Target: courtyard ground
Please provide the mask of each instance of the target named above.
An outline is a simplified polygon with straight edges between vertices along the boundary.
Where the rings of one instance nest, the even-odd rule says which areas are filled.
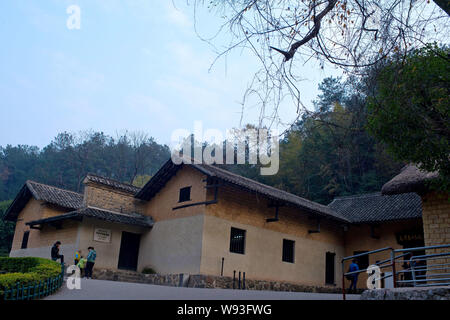
[[[48,300],[153,300],[342,300],[342,295],[336,294],[289,292],[261,291],[253,290],[208,289],[177,287],[161,286],[145,284],[88,279],[81,279],[81,289],[68,290],[65,282],[58,292],[46,298]],[[359,300],[360,295],[347,295],[347,300]]]

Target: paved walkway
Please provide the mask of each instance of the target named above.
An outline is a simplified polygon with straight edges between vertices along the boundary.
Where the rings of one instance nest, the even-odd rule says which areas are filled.
[[[155,285],[88,279],[81,279],[81,289],[77,290],[69,290],[64,282],[62,289],[53,295],[46,298],[48,300],[153,300],[341,300],[343,295],[337,294],[305,293],[295,292],[284,292],[245,290],[215,289],[208,289],[160,286]],[[359,299],[360,295],[347,295],[347,299],[351,300],[355,300]]]

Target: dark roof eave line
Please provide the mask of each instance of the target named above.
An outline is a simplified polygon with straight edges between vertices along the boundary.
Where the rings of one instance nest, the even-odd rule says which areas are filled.
[[[174,164],[170,158],[147,183],[135,196],[135,198],[148,201],[153,198],[158,191],[154,194],[150,196],[145,196],[145,194],[152,190],[156,185],[158,190],[162,189],[167,182],[164,180],[166,174],[172,170],[177,170],[181,168],[184,163],[178,164]],[[169,179],[175,174],[171,174]]]
[[[80,216],[77,211],[73,211],[75,212],[71,212],[64,214],[58,216],[52,217],[36,220],[31,221],[24,223],[27,225],[31,226],[41,224],[49,223],[51,222],[63,220],[70,219]]]
[[[209,177],[215,177],[227,183],[244,189],[249,192],[259,194],[265,197],[278,201],[283,201],[308,212],[322,216],[322,217],[346,223],[351,222],[344,217],[341,217],[335,214],[326,212],[328,210],[333,211],[326,206],[316,203],[307,199],[302,198],[284,191],[235,174],[226,170],[218,168],[213,168],[219,170],[220,174],[216,174],[213,170],[209,170],[201,165],[193,163],[188,165]],[[137,198],[148,201],[157,193],[156,189],[160,190],[170,177],[167,177],[167,173],[173,170],[177,170],[182,167],[185,163],[174,164],[170,158],[152,178],[135,196]],[[273,191],[280,192],[283,196],[278,196],[246,186],[242,183],[238,183],[231,179],[221,176],[228,174],[255,183],[262,188],[268,188]],[[299,199],[298,202],[303,201],[308,204],[315,205],[320,208],[316,209],[285,199],[287,197],[295,197]],[[323,206],[323,210],[319,209]]]
[[[335,216],[315,210],[287,200],[278,198],[269,194],[261,192],[256,191],[244,186],[240,185],[219,177],[216,177],[219,179],[230,185],[245,189],[247,191],[254,194],[258,194],[268,198],[272,200],[278,201],[282,201],[293,207],[302,209],[308,213],[316,215],[318,215],[322,218],[324,218],[334,220],[345,223],[350,223],[352,222],[348,219],[343,218]]]
[[[148,220],[150,221],[142,221],[138,220],[132,221],[113,221],[101,216],[97,216],[83,212],[89,208],[84,208],[78,210],[66,213],[58,216],[42,219],[27,222],[26,225],[30,226],[48,223],[64,220],[76,218],[82,218],[84,217],[106,221],[113,223],[118,223],[123,224],[140,226],[141,227],[152,228],[154,224],[153,219]],[[120,215],[113,212],[106,211],[99,209],[94,209],[114,215]],[[133,219],[135,217],[127,216],[128,219]]]
[[[22,197],[26,196],[26,191],[29,190],[27,186],[27,184],[24,184],[19,192],[10,205],[7,209],[3,216],[3,219],[9,221],[14,221],[18,218],[14,219],[10,219],[9,214],[10,216],[11,211]],[[30,192],[30,193],[32,197],[31,190]]]
[[[194,164],[190,165],[202,173],[208,176],[209,177],[216,177],[216,175],[215,174],[211,172],[206,169],[203,168],[196,164]]]

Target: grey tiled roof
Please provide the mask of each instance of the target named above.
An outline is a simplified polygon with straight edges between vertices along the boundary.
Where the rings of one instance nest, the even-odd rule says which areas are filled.
[[[90,173],[88,173],[85,179],[85,182],[89,181],[100,184],[119,190],[133,194],[136,194],[141,189],[130,184],[121,182],[117,180],[112,179]]]
[[[117,223],[140,226],[143,227],[152,227],[154,223],[151,217],[135,213],[128,213],[126,214],[107,210],[93,207],[80,208],[81,209],[53,217],[26,222],[27,225],[39,225],[47,223],[69,219],[77,219],[84,217],[88,217],[106,221],[110,222]]]
[[[13,201],[6,211],[4,218],[5,220],[14,221],[16,220],[18,215],[32,197],[33,197],[37,200],[41,200],[68,209],[77,209],[83,207],[83,195],[72,191],[62,189],[52,186],[29,180],[26,182],[18,193]]]
[[[36,200],[41,200],[64,207],[64,208],[75,209],[82,207],[83,203],[83,195],[72,191],[62,189],[52,186],[43,184],[28,180],[26,184],[28,188]]]
[[[408,193],[396,195],[381,195],[381,193],[363,194],[362,195],[336,198],[327,206],[344,216],[354,223],[391,221],[415,218],[420,218],[422,214],[421,198],[415,193]]]
[[[195,167],[200,168],[209,176],[213,176],[230,183],[237,185],[246,189],[266,196],[273,199],[285,201],[293,205],[315,213],[334,218],[339,220],[346,221],[346,217],[324,205],[311,201],[288,192],[282,190],[236,174],[213,165],[201,164],[191,164]]]
[[[300,197],[290,193],[261,183],[256,181],[236,174],[213,165],[203,164],[185,164],[175,165],[170,158],[141,190],[134,196],[140,199],[149,200],[160,190],[183,165],[191,166],[209,177],[215,177],[225,182],[239,187],[251,192],[263,195],[270,199],[277,201],[282,201],[290,205],[301,208],[307,212],[320,216],[333,219],[342,222],[349,222],[348,219],[326,206]]]

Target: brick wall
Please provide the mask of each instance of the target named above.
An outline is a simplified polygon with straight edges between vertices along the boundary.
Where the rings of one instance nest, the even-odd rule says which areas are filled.
[[[450,244],[450,199],[448,194],[441,194],[433,192],[422,196],[424,238],[426,246],[432,246],[437,245]],[[444,259],[436,259],[428,261],[428,266],[431,264],[446,264],[450,263],[450,258]],[[432,270],[427,272],[427,277],[433,277],[433,274],[438,273],[450,273],[450,267],[445,270]],[[427,250],[427,254],[435,254],[449,251],[449,248],[439,249]]]
[[[139,200],[134,198],[134,194],[117,190],[109,187],[94,183],[90,182],[85,185],[84,196],[84,205],[89,206],[96,207],[108,210],[127,213],[137,212],[138,213],[143,213],[142,206],[142,202]]]
[[[448,194],[430,193],[422,197],[423,203],[423,223],[425,242],[426,246],[446,244],[450,244],[450,199]]]

